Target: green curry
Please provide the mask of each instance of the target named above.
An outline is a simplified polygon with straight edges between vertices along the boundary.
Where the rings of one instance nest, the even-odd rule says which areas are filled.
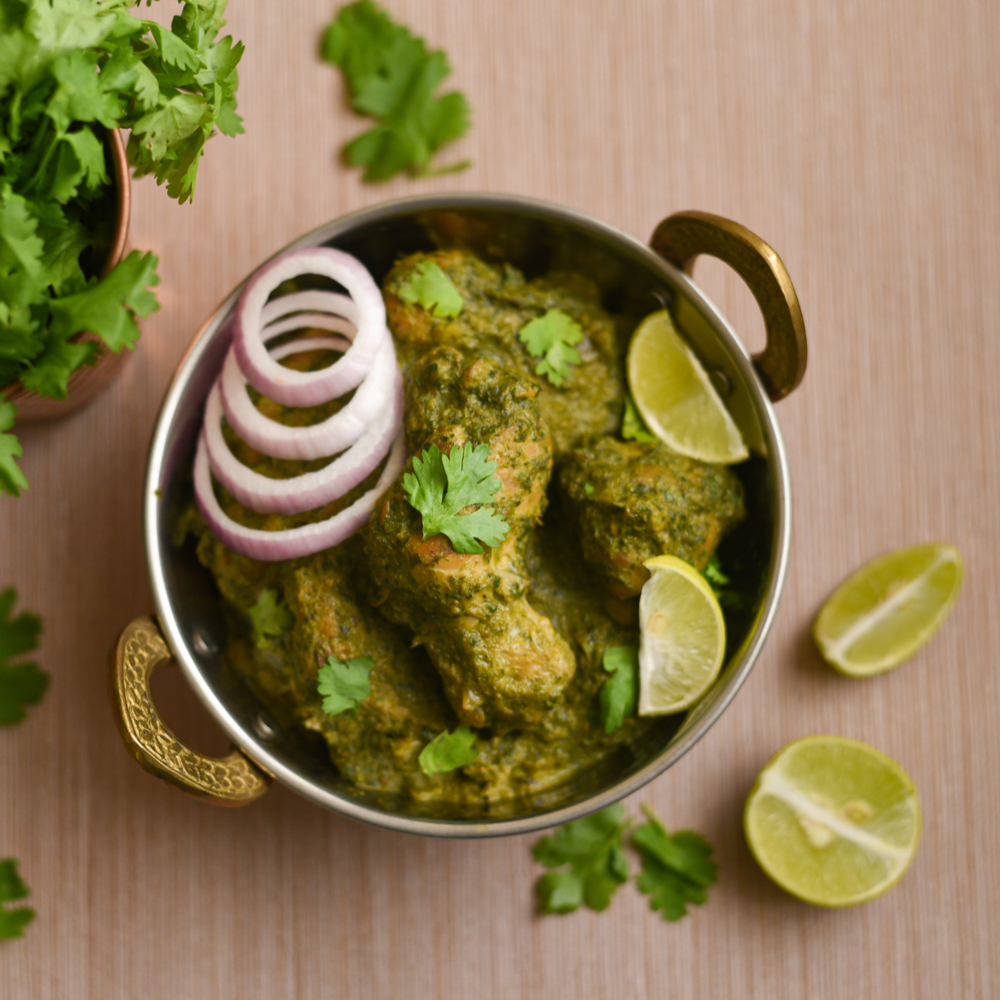
[[[745,517],[743,486],[731,470],[678,456],[664,446],[619,440],[625,396],[623,331],[602,307],[596,287],[577,274],[555,273],[530,281],[511,265],[488,263],[463,250],[412,255],[398,262],[383,282],[387,311],[406,384],[406,444],[411,457],[428,448],[487,444],[501,484],[494,506],[511,528],[501,544],[480,554],[457,553],[442,534],[422,539],[420,513],[409,503],[400,479],[385,493],[365,530],[334,549],[283,563],[256,562],[225,549],[190,505],[180,526],[198,535],[198,554],[239,623],[227,653],[232,663],[281,722],[320,735],[339,774],[361,790],[399,794],[445,815],[516,801],[549,802],[602,768],[621,767],[652,739],[665,739],[677,721],[632,717],[610,735],[598,721],[599,690],[608,677],[601,664],[605,648],[638,645],[637,596],[648,574],[641,561],[667,551],[703,569],[722,537]],[[536,373],[537,363],[517,336],[526,323],[556,309],[577,322],[583,335],[562,386]],[[372,657],[371,692],[354,713],[325,714],[317,687],[318,671],[331,658]],[[448,275],[464,302],[458,315],[441,317],[400,295],[414,269],[429,257]],[[449,773],[425,775],[417,758],[431,739],[463,722],[475,730],[477,759]],[[369,487],[375,477],[322,511],[293,518],[248,512],[219,490],[226,514],[253,527],[277,529],[332,515]],[[253,635],[250,612],[267,589],[275,592],[295,621],[282,635]],[[302,472],[305,463],[277,462],[253,451],[229,434],[230,444],[245,463],[272,477]],[[320,420],[343,402],[302,414],[260,399],[257,404],[277,419]],[[325,362],[318,354],[294,359],[315,366]]]

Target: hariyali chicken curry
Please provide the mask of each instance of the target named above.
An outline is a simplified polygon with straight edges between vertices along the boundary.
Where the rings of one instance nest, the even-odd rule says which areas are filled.
[[[279,722],[319,734],[341,776],[362,790],[399,794],[443,811],[528,799],[537,802],[612,760],[625,758],[665,721],[629,714],[618,727],[602,725],[599,708],[606,650],[638,646],[638,594],[649,575],[642,562],[658,554],[673,554],[703,570],[724,537],[746,516],[743,485],[733,470],[675,454],[666,445],[621,438],[627,390],[623,367],[628,331],[603,309],[597,287],[577,273],[553,273],[530,281],[510,264],[488,262],[465,250],[445,250],[401,258],[386,276],[382,291],[405,387],[406,468],[380,498],[365,528],[337,546],[300,558],[266,563],[234,553],[211,532],[192,502],[179,525],[198,537],[198,558],[211,572],[236,623],[227,656]],[[413,493],[415,464],[436,449],[445,456],[467,446],[483,449],[495,474],[491,507],[507,529],[499,543],[461,552],[444,532],[427,536]],[[249,512],[220,486],[215,492],[225,513],[239,524],[271,530],[309,523],[346,507],[378,478],[377,471],[352,492],[318,511],[291,515]],[[325,711],[320,672],[330,660],[369,663],[368,693],[348,711]],[[523,334],[532,321],[555,314],[569,318],[581,334],[563,359],[530,350]],[[267,476],[281,479],[324,464],[273,459],[253,450],[224,426],[227,443],[242,463]],[[470,761],[446,770],[424,767],[420,758],[432,740],[467,726]],[[460,296],[461,309],[430,309],[410,293],[415,274],[426,274],[432,263]],[[315,422],[326,418],[341,402],[293,412],[254,393],[257,408],[278,420]],[[329,364],[329,352],[312,351],[286,362],[304,369]]]

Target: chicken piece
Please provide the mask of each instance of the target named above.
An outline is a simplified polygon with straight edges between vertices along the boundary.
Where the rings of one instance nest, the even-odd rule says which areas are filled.
[[[384,281],[384,291],[389,325],[398,342],[398,354],[404,367],[436,345],[453,345],[471,356],[491,358],[520,372],[538,388],[537,407],[551,434],[556,457],[587,436],[612,432],[620,426],[625,387],[621,351],[613,320],[601,307],[598,287],[578,275],[562,274],[527,281],[519,270],[509,264],[491,265],[464,249],[406,256],[395,265]],[[580,325],[584,337],[576,346],[581,363],[570,365],[566,381],[560,388],[535,372],[539,362],[517,337],[521,328],[550,310],[561,310]],[[462,311],[454,317],[438,317],[418,304],[405,302],[399,295],[415,268],[429,259],[446,273],[463,299]]]
[[[399,478],[381,500],[367,528],[365,550],[373,585],[372,599],[386,619],[412,628],[415,643],[424,646],[443,680],[446,696],[460,719],[471,726],[505,730],[538,722],[557,699],[576,670],[576,659],[565,641],[527,601],[528,582],[522,552],[527,536],[543,514],[552,464],[551,439],[537,409],[537,386],[514,371],[485,358],[471,361],[453,347],[440,347],[416,362],[407,374],[406,435],[411,455],[435,444],[445,454],[467,442],[488,445],[502,485],[493,500],[494,509],[511,528],[501,544],[480,554],[456,552],[445,535],[422,538],[422,515],[410,503]]]
[[[656,555],[672,554],[702,570],[725,534],[746,517],[742,484],[730,469],[681,456],[662,444],[643,444],[603,437],[591,440],[568,455],[559,468],[558,481],[564,503],[578,527],[583,555],[613,596],[623,601],[636,596],[650,575],[642,562]]]

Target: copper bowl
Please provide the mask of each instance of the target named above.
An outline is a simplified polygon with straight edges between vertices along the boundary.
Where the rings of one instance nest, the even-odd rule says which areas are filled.
[[[348,816],[399,831],[442,836],[480,837],[533,831],[577,818],[628,796],[671,766],[700,739],[730,704],[763,648],[782,590],[789,549],[789,479],[784,448],[771,402],[793,391],[805,371],[806,345],[802,317],[789,276],[774,250],[739,224],[694,211],[669,217],[656,229],[650,247],[585,215],[542,202],[516,197],[475,194],[412,198],[374,207],[329,223],[299,239],[292,246],[332,245],[360,257],[379,282],[399,255],[453,241],[511,261],[532,275],[559,263],[573,266],[597,278],[611,311],[638,319],[665,303],[721,391],[753,454],[741,467],[750,513],[741,559],[757,597],[730,634],[729,657],[716,684],[695,708],[653,729],[652,739],[629,758],[585,777],[544,800],[499,804],[445,816],[406,799],[360,790],[339,777],[324,750],[295,730],[282,730],[226,660],[227,621],[214,583],[189,546],[179,548],[171,542],[171,514],[184,496],[203,403],[228,347],[226,323],[242,289],[236,288],[206,322],[179,367],[163,403],[150,448],[144,498],[145,542],[157,617],[140,618],[128,625],[109,657],[112,701],[125,746],[143,767],[188,792],[217,803],[239,805],[256,799],[274,778],[317,803]],[[150,672],[169,659],[176,660],[195,692],[236,745],[228,758],[210,759],[183,747],[157,716],[149,691]],[[725,319],[685,272],[700,252],[721,257],[748,282],[764,314],[768,344],[762,354],[752,358]]]

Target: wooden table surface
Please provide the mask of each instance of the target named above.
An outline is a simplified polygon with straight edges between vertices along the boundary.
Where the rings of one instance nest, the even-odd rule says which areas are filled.
[[[163,310],[147,321],[139,348],[110,392],[71,420],[22,430],[30,489],[21,499],[0,498],[0,580],[46,621],[40,660],[53,677],[50,693],[22,727],[0,731],[0,855],[18,857],[38,915],[23,940],[0,944],[2,998],[509,998],[981,998],[1000,996],[1000,805],[998,531],[1000,188],[1000,7],[992,0],[703,0],[505,0],[388,0],[391,12],[452,56],[453,78],[474,105],[474,129],[451,153],[475,162],[459,175],[370,186],[338,161],[338,148],[364,126],[347,110],[339,73],[316,59],[318,37],[336,5],[308,0],[232,0],[229,29],[246,43],[239,95],[246,135],[212,140],[192,206],[177,207],[150,179],[135,184],[131,244],[160,254]],[[542,918],[534,910],[531,836],[484,842],[439,841],[389,833],[337,817],[278,787],[244,811],[214,810],[149,777],[125,755],[110,717],[104,657],[123,625],[151,609],[139,508],[146,452],[161,397],[190,339],[219,300],[261,260],[317,224],[392,197],[454,189],[520,193],[567,204],[645,239],[667,213],[695,207],[739,220],[777,248],[797,285],[809,336],[809,368],[801,388],[776,408],[787,445],[794,499],[792,552],[786,588],[767,647],[734,704],[692,753],[627,804],[651,803],[672,827],[696,827],[716,844],[722,875],[707,904],[676,925],[663,923],[634,889],[623,890],[607,912]],[[915,780],[924,810],[923,843],[903,882],[879,900],[845,911],[816,910],[785,895],[758,870],[743,840],[740,811],[756,772],[789,739],[821,731],[865,739],[897,759]],[[830,589],[865,560],[894,547],[940,538],[960,546],[967,579],[954,613],[928,647],[895,672],[867,681],[845,680],[820,662],[807,629]],[[166,720],[198,749],[221,753],[226,743],[175,670],[163,671],[155,690]],[[748,290],[721,263],[700,261],[696,276],[753,349],[762,345],[762,322]]]

